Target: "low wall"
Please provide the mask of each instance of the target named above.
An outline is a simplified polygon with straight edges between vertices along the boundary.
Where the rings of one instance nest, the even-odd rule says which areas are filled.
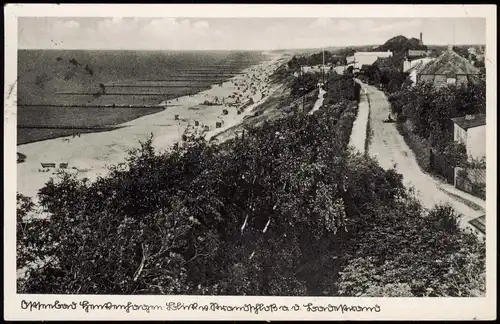
[[[474,169],[467,169],[460,167],[455,167],[455,182],[454,184],[456,188],[471,194],[482,199],[485,199],[486,191],[486,169],[472,168]]]

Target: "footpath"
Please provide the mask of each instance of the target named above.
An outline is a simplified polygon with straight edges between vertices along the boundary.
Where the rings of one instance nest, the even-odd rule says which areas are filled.
[[[367,131],[368,124],[370,113],[370,103],[368,95],[366,94],[366,90],[362,88],[361,96],[356,119],[353,124],[353,126],[349,142],[349,146],[350,146],[362,153],[366,153],[365,150],[365,146]],[[355,79],[355,82],[362,84],[359,80]]]

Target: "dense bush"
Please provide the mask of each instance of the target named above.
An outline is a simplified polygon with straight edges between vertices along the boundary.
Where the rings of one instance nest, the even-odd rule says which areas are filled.
[[[408,122],[396,123],[396,128],[401,135],[402,135],[405,142],[415,155],[417,163],[421,169],[427,172],[431,172],[430,161],[430,156],[432,147],[427,140],[420,137],[410,130]]]
[[[315,89],[317,89],[319,80],[319,74],[317,73],[307,72],[309,73],[304,73],[293,79],[290,86],[291,90],[291,94],[296,97],[301,96]]]
[[[404,90],[389,97],[394,112],[402,112],[411,122],[414,127],[414,132],[423,138],[431,140],[433,146],[443,139],[449,139],[451,126],[451,118],[482,112],[484,113],[486,108],[485,85],[485,80],[480,80],[476,83],[472,83],[468,86],[449,86],[436,88],[432,84],[426,83],[420,83],[410,88]]]
[[[314,53],[309,55],[293,56],[291,60],[287,64],[289,69],[296,71],[300,71],[300,66],[315,66],[323,64],[323,52]],[[336,55],[335,53],[328,51],[324,51],[324,64],[331,64],[335,65],[339,63],[344,64],[346,63],[345,56],[340,55]]]
[[[392,112],[405,119],[405,123],[397,126],[405,141],[415,153],[417,161],[422,169],[441,175],[445,175],[442,170],[433,170],[430,166],[429,155],[431,148],[439,158],[447,162],[451,167],[464,165],[467,161],[465,146],[454,142],[453,135],[453,125],[451,118],[462,116],[468,114],[485,113],[486,108],[485,85],[485,79],[480,79],[475,82],[460,86],[451,85],[437,88],[428,83],[419,83],[414,86],[393,93],[388,97]]]
[[[365,234],[356,241],[356,251],[342,271],[340,283],[340,294],[348,296],[380,296],[380,290],[395,297],[427,296],[431,297],[444,296],[477,296],[485,293],[485,252],[484,245],[478,245],[473,235],[465,235],[458,230],[458,216],[450,206],[437,206],[423,217],[419,206],[411,203],[378,210],[379,218],[377,222],[362,224]],[[391,224],[390,228],[380,227],[380,223]],[[400,285],[399,289],[394,289],[394,285]],[[392,285],[393,289],[388,290]],[[402,284],[405,289],[401,289]]]
[[[481,276],[484,272],[484,246],[455,226],[453,211],[442,207],[426,213],[404,188],[401,175],[392,170],[385,171],[373,160],[346,150],[357,104],[350,101],[352,80],[340,79],[329,84],[329,89],[340,90],[329,95],[323,108],[313,115],[294,114],[247,130],[244,135],[219,145],[194,137],[167,153],[154,152],[150,140],[131,153],[126,163],[113,167],[110,174],[91,183],[63,174],[58,181],[50,181],[39,193],[40,204],[51,217],[43,219],[26,219],[27,212],[34,207],[29,200],[19,196],[18,213],[18,268],[28,267],[24,280],[17,280],[20,293],[96,294],[206,294],[251,295],[428,295],[428,288],[436,295],[468,296],[485,294]]]

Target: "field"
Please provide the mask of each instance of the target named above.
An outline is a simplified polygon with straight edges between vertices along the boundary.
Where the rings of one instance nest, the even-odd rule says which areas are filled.
[[[42,50],[18,50],[18,145],[50,138],[71,135],[73,131],[67,127],[80,128],[79,132],[96,131],[96,127],[109,127],[164,109],[156,106],[164,101],[208,89],[211,85],[227,80],[248,66],[258,63],[262,58],[260,53],[252,52],[202,52],[125,51]],[[121,107],[131,105],[136,108]]]

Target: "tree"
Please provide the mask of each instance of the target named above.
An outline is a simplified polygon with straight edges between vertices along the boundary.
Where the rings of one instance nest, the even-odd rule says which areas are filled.
[[[192,136],[167,152],[156,152],[150,139],[131,152],[126,162],[111,168],[109,174],[90,183],[63,172],[58,179],[48,182],[38,195],[40,206],[50,215],[47,219],[27,218],[34,205],[19,196],[18,216],[18,255],[22,256],[19,267],[28,267],[25,278],[18,281],[18,292],[23,293],[89,294],[299,295],[362,295],[379,294],[429,296],[470,296],[483,294],[483,282],[479,274],[484,273],[484,246],[456,228],[452,209],[443,208],[426,213],[403,184],[402,176],[393,170],[383,170],[376,161],[347,148],[358,106],[354,100],[354,81],[342,76],[328,82],[328,91],[322,108],[312,115],[292,113],[278,120],[265,121],[260,127],[248,127],[245,135],[219,144]]]

